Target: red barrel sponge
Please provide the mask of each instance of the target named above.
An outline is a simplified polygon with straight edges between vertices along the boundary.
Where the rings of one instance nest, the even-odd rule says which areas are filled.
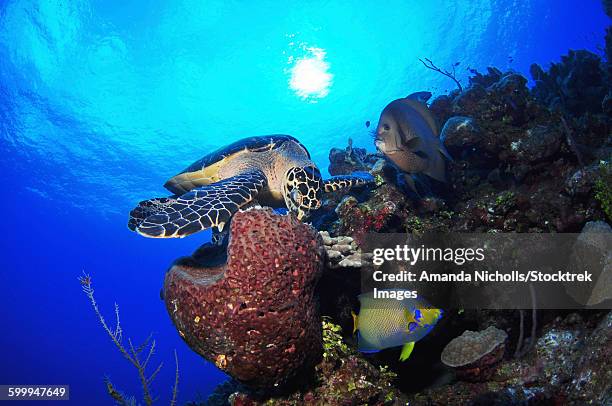
[[[323,245],[316,231],[308,225],[301,223],[291,215],[279,215],[268,209],[252,209],[236,214],[232,220],[227,251],[210,245],[202,247],[191,256],[177,260],[166,274],[164,286],[164,300],[170,316],[181,336],[193,350],[242,383],[255,387],[268,387],[283,383],[301,371],[316,364],[320,360],[322,351],[321,326],[314,290],[322,271]]]

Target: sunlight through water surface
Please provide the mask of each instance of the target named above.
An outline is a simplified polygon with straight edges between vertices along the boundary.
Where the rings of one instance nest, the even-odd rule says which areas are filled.
[[[303,46],[307,52],[306,56],[297,59],[293,56],[289,56],[289,63],[291,64],[289,86],[300,98],[314,102],[318,99],[326,97],[329,93],[332,84],[333,76],[330,72],[330,65],[325,58],[327,53],[323,49],[316,47],[309,47]]]

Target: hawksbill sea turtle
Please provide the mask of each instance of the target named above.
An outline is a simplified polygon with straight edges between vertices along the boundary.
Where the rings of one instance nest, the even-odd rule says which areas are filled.
[[[366,172],[337,176],[324,180],[305,147],[294,137],[287,135],[268,135],[242,139],[207,155],[167,181],[164,186],[175,195],[142,201],[130,213],[128,228],[146,237],[161,238],[180,238],[213,227],[221,232],[225,225],[238,210],[256,203],[273,207],[285,207],[302,219],[321,206],[322,194],[373,182],[372,176]]]

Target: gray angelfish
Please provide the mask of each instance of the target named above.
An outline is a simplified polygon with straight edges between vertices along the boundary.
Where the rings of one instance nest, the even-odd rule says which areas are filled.
[[[376,131],[376,147],[381,152],[398,168],[405,173],[405,179],[409,186],[416,192],[414,181],[410,174],[421,173],[441,182],[446,182],[446,174],[445,159],[453,160],[438,135],[438,130],[433,117],[425,103],[432,95],[428,92],[418,92],[410,95],[405,98],[394,100],[385,107],[381,114]]]

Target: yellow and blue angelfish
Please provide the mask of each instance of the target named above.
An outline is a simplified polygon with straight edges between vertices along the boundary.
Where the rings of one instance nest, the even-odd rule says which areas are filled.
[[[403,345],[399,361],[404,361],[408,359],[413,350],[415,342],[421,339],[431,331],[443,314],[442,310],[433,308],[421,300],[409,298],[398,300],[394,298],[374,298],[373,293],[366,293],[359,296],[361,306],[359,315],[353,313],[354,327],[353,334],[358,330],[358,347],[359,351],[367,353],[377,352],[384,349]]]

